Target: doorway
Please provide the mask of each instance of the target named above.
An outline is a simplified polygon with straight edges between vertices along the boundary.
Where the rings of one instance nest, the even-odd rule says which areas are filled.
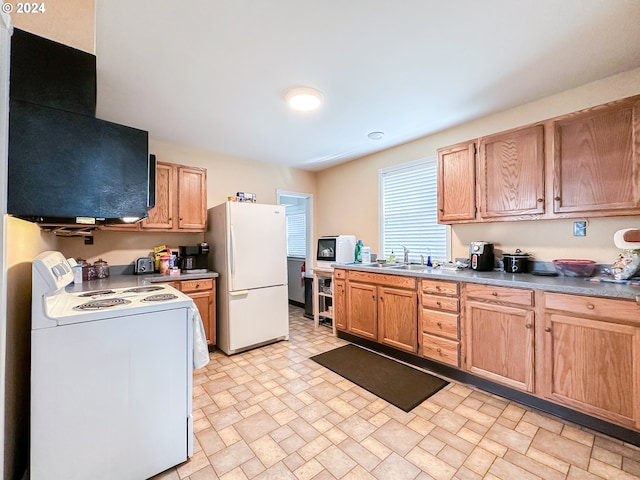
[[[287,242],[287,258],[289,302],[296,305],[306,308],[307,287],[310,283],[311,271],[313,264],[313,194],[306,193],[277,190],[277,203],[286,207]]]

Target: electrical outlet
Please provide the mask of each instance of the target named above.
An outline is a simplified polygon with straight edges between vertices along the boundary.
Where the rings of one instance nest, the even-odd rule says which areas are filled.
[[[587,222],[585,221],[577,221],[573,223],[574,228],[573,235],[576,236],[586,236],[586,230]]]

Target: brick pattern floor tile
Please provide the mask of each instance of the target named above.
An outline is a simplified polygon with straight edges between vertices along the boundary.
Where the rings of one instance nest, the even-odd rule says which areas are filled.
[[[194,428],[194,456],[188,461],[156,476],[151,480],[201,480],[212,479],[287,480],[390,480],[471,480],[522,479],[565,480],[640,479],[640,448],[589,430],[473,387],[453,382],[407,414],[311,360],[311,356],[345,345],[345,341],[332,336],[330,328],[323,326],[316,330],[299,308],[290,306],[290,339],[231,356],[216,351],[210,354],[210,364],[194,372],[193,406]]]

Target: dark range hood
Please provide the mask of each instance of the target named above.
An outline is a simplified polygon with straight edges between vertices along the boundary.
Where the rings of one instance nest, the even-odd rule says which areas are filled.
[[[125,217],[144,218],[155,203],[155,157],[148,154],[148,132],[95,118],[96,86],[96,59],[93,55],[14,28],[11,52],[9,134],[8,191],[8,213],[19,218],[45,224],[99,224],[122,223]]]

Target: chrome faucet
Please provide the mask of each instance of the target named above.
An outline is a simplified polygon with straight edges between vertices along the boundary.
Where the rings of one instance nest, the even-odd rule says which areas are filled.
[[[409,263],[409,261],[408,257],[409,251],[407,247],[403,245],[400,246],[403,248],[403,259],[404,263]]]

